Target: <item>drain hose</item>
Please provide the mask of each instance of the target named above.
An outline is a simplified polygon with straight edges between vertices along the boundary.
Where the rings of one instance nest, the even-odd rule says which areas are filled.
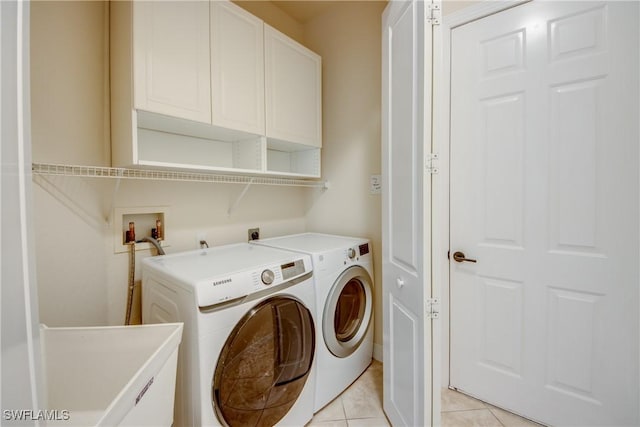
[[[128,293],[126,311],[125,321],[125,325],[130,325],[131,320],[131,316],[134,294],[135,270],[135,242],[129,242],[129,263],[128,286]]]

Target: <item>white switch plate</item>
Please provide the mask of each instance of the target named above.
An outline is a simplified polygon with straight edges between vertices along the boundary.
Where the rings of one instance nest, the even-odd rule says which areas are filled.
[[[382,184],[381,175],[371,175],[370,178],[370,194],[381,194],[381,188]]]

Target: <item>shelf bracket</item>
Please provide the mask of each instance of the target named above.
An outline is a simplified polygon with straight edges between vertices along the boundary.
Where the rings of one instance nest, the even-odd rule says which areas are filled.
[[[249,182],[247,183],[238,197],[235,201],[229,208],[227,214],[229,217],[233,213],[249,189],[252,184],[255,178],[251,178]]]
[[[103,212],[93,212],[87,208],[86,203],[76,201],[76,196],[85,194],[89,191],[85,188],[76,186],[71,189],[64,189],[57,183],[46,176],[33,174],[33,182],[48,193],[60,203],[68,209],[89,226],[98,229],[107,226],[104,222],[105,217]]]

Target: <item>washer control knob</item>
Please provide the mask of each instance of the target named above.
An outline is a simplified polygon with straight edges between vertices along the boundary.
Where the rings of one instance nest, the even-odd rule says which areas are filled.
[[[275,276],[273,271],[268,269],[264,270],[261,274],[261,278],[262,282],[266,285],[270,285],[273,283],[274,279]]]
[[[352,259],[354,259],[356,255],[356,253],[355,249],[351,248],[349,248],[347,253],[349,258]]]

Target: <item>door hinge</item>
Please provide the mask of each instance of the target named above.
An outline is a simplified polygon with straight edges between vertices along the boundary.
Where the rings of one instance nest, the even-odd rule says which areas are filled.
[[[439,307],[439,299],[437,298],[428,298],[426,301],[426,317],[430,319],[438,319],[440,314]]]
[[[435,25],[439,25],[441,21],[441,14],[440,3],[430,3],[426,5],[428,9],[428,15],[426,21],[428,24]]]
[[[426,164],[426,170],[431,174],[437,174],[439,173],[438,162],[439,158],[438,154],[434,153],[431,153],[427,155]]]

